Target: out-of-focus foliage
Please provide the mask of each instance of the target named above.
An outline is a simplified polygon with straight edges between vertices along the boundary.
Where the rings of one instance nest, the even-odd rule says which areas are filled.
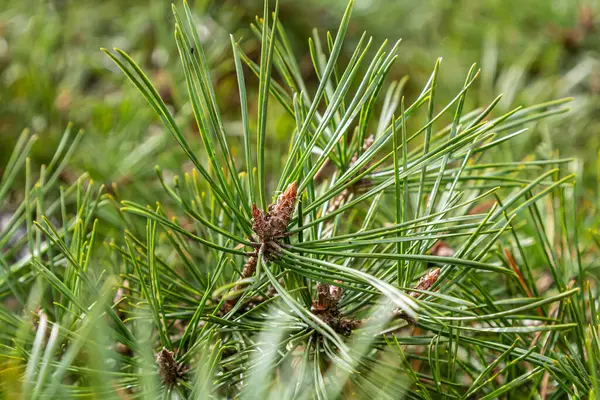
[[[79,152],[63,177],[67,181],[82,170],[89,171],[92,178],[108,184],[115,182],[127,187],[148,173],[152,174],[153,163],[160,157],[169,165],[177,165],[183,158],[164,141],[164,134],[154,125],[155,117],[132,88],[123,86],[123,79],[99,49],[108,43],[126,49],[136,56],[148,70],[167,102],[175,109],[186,108],[186,101],[173,83],[184,77],[177,65],[177,56],[172,46],[171,11],[168,3],[134,1],[125,3],[114,1],[102,2],[38,1],[31,2],[11,1],[0,10],[0,144],[0,172],[8,160],[9,150],[25,127],[39,136],[42,145],[35,148],[32,157],[39,163],[47,163],[67,123],[71,121],[76,129],[84,129],[86,134]],[[237,26],[239,18],[235,12],[204,13],[203,4],[197,4],[201,23],[199,30],[204,36],[217,79],[230,71],[231,65],[221,65],[228,42],[228,33],[221,25]],[[189,118],[189,112],[178,112],[182,119]]]
[[[159,132],[147,129],[155,118],[129,86],[122,86],[122,77],[114,73],[114,68],[102,55],[98,48],[107,44],[125,49],[141,62],[172,106],[183,109],[178,118],[190,118],[190,112],[177,84],[183,79],[173,47],[169,2],[115,1],[26,1],[7,0],[0,14],[0,147],[9,149],[25,126],[38,134],[45,145],[35,150],[33,156],[39,162],[47,162],[52,148],[69,120],[87,132],[84,145],[86,156],[74,159],[73,168],[91,170],[92,177],[103,182],[130,183],[141,167],[132,168],[131,159],[118,168],[106,158],[122,159],[140,144],[153,138],[143,151],[173,159],[170,165],[176,165],[178,153],[165,143]],[[600,68],[597,61],[600,38],[600,11],[594,2],[532,0],[478,1],[358,0],[349,30],[346,54],[364,29],[376,39],[403,38],[402,52],[390,77],[411,76],[405,90],[410,97],[422,88],[437,58],[442,56],[444,68],[439,72],[447,84],[438,95],[446,99],[462,86],[462,73],[475,61],[483,67],[482,80],[475,85],[480,95],[473,102],[490,102],[497,92],[506,95],[500,105],[506,110],[517,104],[528,104],[571,95],[577,96],[576,115],[566,115],[563,124],[556,124],[547,134],[564,153],[593,163],[600,140],[594,133],[599,129]],[[247,27],[262,10],[261,1],[242,0],[221,2],[199,1],[190,3],[199,16],[199,31],[208,46],[225,115],[232,109],[232,122],[238,119],[237,107],[227,34],[235,31],[248,39],[256,39]],[[296,53],[303,56],[301,64],[309,82],[316,78],[310,67],[306,35],[311,29],[334,30],[346,2],[338,0],[312,1],[282,1],[280,15],[287,23],[291,43]],[[523,151],[535,150],[537,138],[532,136]],[[0,153],[0,172],[7,159],[8,150]],[[246,40],[245,45],[256,49],[256,43]]]

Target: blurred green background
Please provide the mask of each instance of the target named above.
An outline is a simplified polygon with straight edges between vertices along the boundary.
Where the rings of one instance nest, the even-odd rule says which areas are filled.
[[[0,10],[0,174],[19,133],[26,127],[40,136],[32,154],[35,165],[48,162],[61,135],[69,122],[86,131],[85,138],[63,179],[67,181],[87,170],[94,180],[108,184],[115,182],[129,193],[152,201],[144,181],[153,177],[155,164],[178,170],[185,164],[185,157],[164,130],[144,99],[99,49],[117,47],[124,49],[143,67],[173,110],[185,133],[192,139],[196,136],[172,32],[172,17],[170,1],[24,1],[4,0]],[[438,57],[443,57],[437,94],[443,102],[458,93],[470,64],[478,63],[483,69],[470,102],[484,105],[503,92],[502,109],[574,95],[573,110],[537,132],[564,156],[577,156],[585,166],[583,175],[587,189],[595,188],[597,150],[600,145],[600,25],[600,3],[589,1],[565,0],[356,0],[346,48],[349,52],[364,30],[378,42],[402,38],[401,55],[391,75],[392,80],[410,75],[406,96],[415,96],[424,85]],[[249,26],[262,11],[261,0],[189,2],[200,21],[198,28],[210,56],[217,93],[230,136],[240,134],[237,86],[232,65],[229,33],[244,40],[244,48],[255,60],[259,58],[258,43]],[[346,0],[302,1],[281,0],[280,18],[290,36],[308,81],[317,80],[311,65],[307,39],[316,27],[322,41],[327,30],[334,32],[346,5]],[[286,144],[276,139],[288,135],[291,121],[273,103],[268,126],[272,149]],[[541,138],[531,135],[516,145],[517,155],[553,149],[538,149]],[[250,111],[255,110],[256,94],[250,92]],[[251,86],[257,86],[253,78],[248,78]]]

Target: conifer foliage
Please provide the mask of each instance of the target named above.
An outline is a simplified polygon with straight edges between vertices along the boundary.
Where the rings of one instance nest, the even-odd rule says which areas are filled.
[[[441,59],[435,64],[427,84],[413,99],[404,93],[407,79],[393,80],[391,72],[401,52],[400,43],[375,45],[365,33],[345,62],[340,58],[353,7],[351,0],[335,34],[315,35],[307,44],[319,85],[309,88],[278,15],[278,4],[271,10],[268,3],[251,28],[262,44],[258,63],[232,35],[231,47],[240,100],[241,138],[223,121],[208,62],[189,6],[173,7],[175,40],[186,80],[177,85],[186,92],[198,132],[189,134],[135,61],[124,50],[104,51],[137,88],[190,161],[191,168],[174,177],[156,166],[157,178],[169,200],[150,204],[120,197],[117,190],[106,193],[83,176],[69,187],[57,187],[57,179],[79,141],[68,130],[53,162],[35,175],[26,158],[35,138],[23,134],[0,184],[1,203],[18,173],[24,169],[27,177],[24,200],[0,231],[2,307],[2,391],[30,398],[278,398],[293,399],[316,398],[501,398],[509,392],[521,398],[591,398],[598,394],[600,353],[596,288],[581,257],[574,217],[575,177],[565,171],[570,159],[512,158],[511,144],[553,116],[567,111],[568,98],[520,108],[499,115],[495,110],[501,95],[483,107],[471,107],[479,71],[473,65],[456,95],[444,103],[436,95]],[[270,151],[277,128],[268,117],[273,106],[283,109],[294,124],[285,155]],[[118,226],[124,234],[103,240],[102,225]],[[248,106],[248,92],[257,86],[257,109]]]

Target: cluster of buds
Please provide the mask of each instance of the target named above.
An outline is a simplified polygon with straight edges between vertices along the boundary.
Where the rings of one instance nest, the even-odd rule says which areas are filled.
[[[256,271],[258,258],[261,252],[265,260],[271,260],[280,252],[280,245],[279,240],[283,238],[287,235],[287,228],[291,220],[295,209],[297,198],[297,183],[293,181],[284,192],[279,195],[275,203],[269,205],[267,213],[253,204],[252,209],[253,220],[252,221],[252,229],[256,236],[251,238],[254,249],[244,267],[241,275],[240,280],[253,276]],[[222,311],[226,313],[230,311],[237,302],[237,298],[233,298],[225,301]],[[234,287],[234,292],[239,291],[243,288],[243,284],[239,284]]]
[[[350,335],[352,331],[369,322],[373,318],[358,320],[351,318],[345,317],[342,313],[339,306],[339,302],[342,296],[342,288],[335,285],[331,285],[318,283],[316,287],[317,291],[317,298],[312,302],[311,312],[323,320],[328,325],[337,332],[346,336]],[[439,267],[428,271],[418,282],[414,289],[422,291],[431,288],[439,278],[440,271]],[[414,322],[403,310],[399,309],[393,312],[394,317],[405,319],[410,322]],[[412,290],[409,295],[414,298],[419,297],[421,293]],[[342,283],[336,280],[335,283]]]
[[[158,371],[164,385],[169,387],[176,385],[179,380],[183,378],[186,371],[184,365],[177,362],[174,357],[174,353],[164,348],[156,354],[156,362],[158,366]]]
[[[252,208],[253,223],[252,228],[258,238],[252,238],[256,251],[260,250],[265,258],[270,259],[280,251],[279,240],[283,238],[287,235],[287,228],[293,215],[295,209],[297,198],[297,183],[293,181],[284,192],[280,194],[274,204],[269,205],[267,213],[263,211],[254,204]]]
[[[351,318],[344,317],[341,312],[339,306],[339,302],[342,296],[342,288],[334,285],[330,285],[322,283],[318,283],[316,287],[317,291],[317,298],[312,302],[311,312],[316,315],[328,325],[337,332],[347,336],[355,329],[359,327],[362,322]],[[341,281],[334,281],[337,283],[341,283]]]

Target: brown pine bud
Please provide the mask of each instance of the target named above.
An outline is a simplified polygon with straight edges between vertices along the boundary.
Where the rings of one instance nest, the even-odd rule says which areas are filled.
[[[297,183],[293,181],[283,193],[279,195],[275,203],[269,213],[269,221],[271,229],[271,236],[276,238],[282,236],[285,232],[294,212],[297,198]]]
[[[329,290],[330,296],[333,301],[337,302],[341,299],[343,291],[341,287],[333,285],[332,284],[329,288]],[[341,283],[341,281],[337,280],[334,281],[337,283]]]
[[[252,210],[253,221],[252,228],[253,230],[261,239],[267,236],[269,232],[269,226],[267,216],[264,211],[259,208],[253,203]]]
[[[415,289],[420,290],[426,290],[430,288],[437,280],[440,272],[440,268],[437,268],[430,270],[420,279],[418,283],[415,287]],[[412,291],[408,294],[414,298],[418,297],[421,293]]]
[[[163,382],[167,386],[172,386],[176,384],[178,380],[183,378],[185,371],[185,367],[181,364],[176,361],[174,357],[174,353],[170,351],[163,347],[161,351],[156,354],[156,362],[158,366],[159,372]]]

